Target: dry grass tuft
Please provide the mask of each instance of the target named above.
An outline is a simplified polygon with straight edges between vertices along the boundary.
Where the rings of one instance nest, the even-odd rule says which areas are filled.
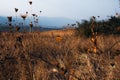
[[[118,36],[111,35],[107,36],[103,35],[98,35],[97,40],[97,50],[95,55],[94,52],[90,51],[89,54],[87,50],[93,46],[95,45],[91,42],[91,39],[77,38],[79,37],[74,36],[74,30],[62,30],[60,31],[55,31],[43,32],[19,33],[18,32],[14,33],[4,33],[4,32],[0,34],[0,80],[119,80],[120,78],[120,64],[119,60],[120,56],[120,45],[119,40],[120,42],[120,37]],[[60,40],[56,42],[56,37],[58,37],[59,35]]]

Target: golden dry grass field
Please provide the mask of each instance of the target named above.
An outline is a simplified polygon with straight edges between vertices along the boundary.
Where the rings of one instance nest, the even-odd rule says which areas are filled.
[[[0,80],[120,80],[120,36],[118,35],[106,35],[108,36],[102,35],[98,35],[97,38],[97,51],[98,52],[94,53],[93,48],[94,46],[91,40],[91,38],[87,38],[79,37],[75,36],[75,31],[71,29],[72,30],[58,30],[43,32],[20,33],[16,32],[17,33],[12,33],[6,32],[0,33]]]

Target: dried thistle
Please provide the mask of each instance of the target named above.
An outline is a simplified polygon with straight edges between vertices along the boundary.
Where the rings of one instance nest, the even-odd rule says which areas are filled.
[[[21,16],[23,19],[24,21],[26,19],[27,15],[21,15]]]
[[[40,13],[42,12],[41,10]]]
[[[99,18],[100,18],[100,16],[96,16]]]
[[[9,22],[12,22],[12,16],[9,16],[7,17]]]
[[[9,26],[12,26],[12,23],[8,23]]]
[[[25,13],[28,14],[28,12]]]
[[[33,23],[32,22],[29,24],[31,28],[33,27]]]
[[[119,13],[116,13],[115,17],[118,18],[119,17]]]
[[[30,33],[32,31],[33,23],[31,21],[29,25],[30,25]]]
[[[15,8],[15,12],[17,13],[18,12],[18,8]]]
[[[32,14],[32,16],[36,16],[36,14]]]
[[[96,17],[94,16],[92,16],[92,20],[95,21]]]
[[[94,31],[95,23],[95,21],[96,17],[92,16],[92,21],[91,28],[92,36],[91,40],[94,45],[93,49],[92,49],[95,54],[97,51],[97,32]],[[99,16],[98,15],[98,17],[99,17]]]
[[[32,1],[29,1],[29,4],[32,5]]]

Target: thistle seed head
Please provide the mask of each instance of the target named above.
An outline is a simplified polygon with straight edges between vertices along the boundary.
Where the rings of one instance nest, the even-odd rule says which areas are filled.
[[[18,8],[15,8],[15,12],[18,12]]]

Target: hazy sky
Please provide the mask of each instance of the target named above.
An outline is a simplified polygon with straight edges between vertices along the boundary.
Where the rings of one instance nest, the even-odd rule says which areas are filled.
[[[33,2],[32,8],[32,12],[39,14],[40,9],[42,11],[43,11],[41,15],[41,16],[56,17],[63,17],[70,18],[75,20],[86,19],[90,18],[90,16],[101,16],[103,18],[107,16],[108,15],[113,15],[117,12],[119,12],[120,14],[119,1],[120,0],[32,0]],[[30,9],[30,5],[28,3],[29,0],[1,0],[0,3],[0,15],[4,15],[6,16],[11,15],[15,15],[14,8],[19,8],[19,10],[18,14],[24,14],[27,10],[29,13]]]

